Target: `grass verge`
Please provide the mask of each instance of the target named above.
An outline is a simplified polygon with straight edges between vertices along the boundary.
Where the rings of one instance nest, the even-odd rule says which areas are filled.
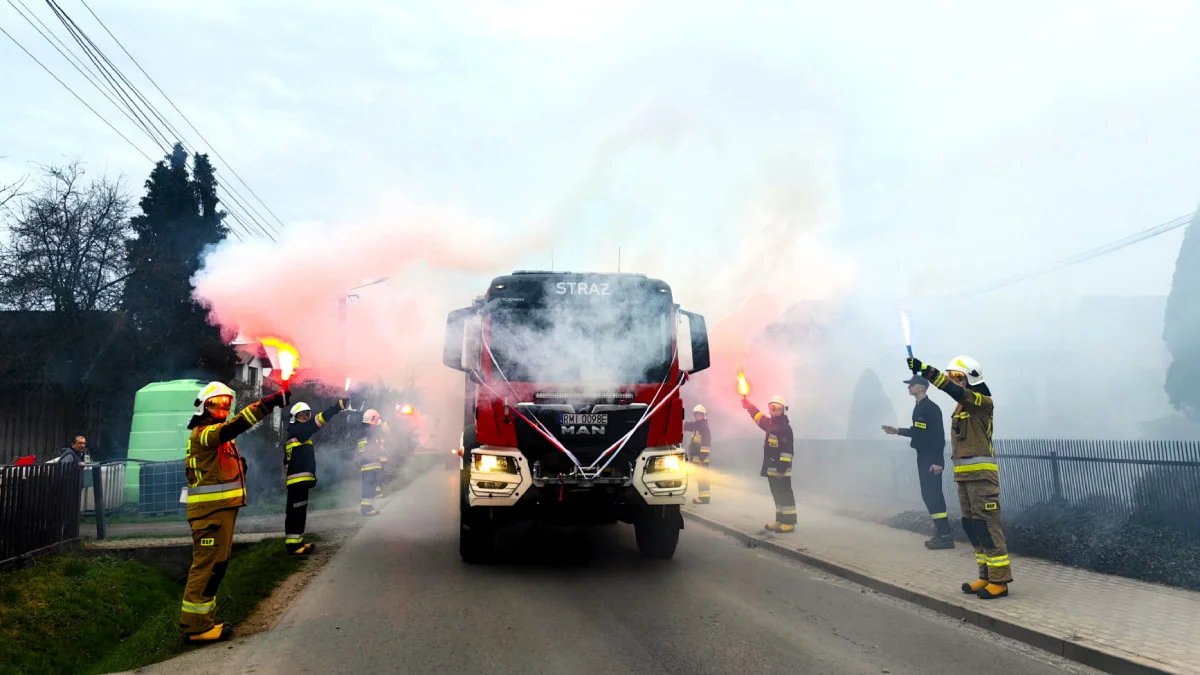
[[[167,659],[190,648],[182,643],[178,625],[182,588],[157,569],[113,556],[89,557],[75,554],[41,558],[33,567],[0,576],[0,673],[109,673],[132,669]],[[279,538],[262,541],[233,556],[218,595],[218,620],[236,623],[246,618],[281,582],[304,565],[304,560],[288,557]]]
[[[30,568],[0,575],[0,673],[53,673],[76,672],[103,657],[123,638],[137,631],[147,616],[170,604],[178,605],[181,588],[164,574],[143,564],[114,557],[87,558],[77,554],[42,557]]]
[[[261,601],[268,597],[276,586],[301,567],[305,561],[286,555],[281,538],[264,540],[246,549],[231,559],[228,570],[217,596],[217,621],[237,623],[245,619]],[[192,648],[182,642],[178,626],[180,596],[147,620],[141,628],[121,643],[92,669],[83,671],[90,673],[109,673],[130,670],[167,659]],[[319,541],[318,535],[306,535],[306,541]]]

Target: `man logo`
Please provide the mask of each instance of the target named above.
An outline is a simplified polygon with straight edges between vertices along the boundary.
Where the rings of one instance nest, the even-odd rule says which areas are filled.
[[[607,414],[562,414],[561,419],[561,435],[581,435],[602,436],[606,434]]]

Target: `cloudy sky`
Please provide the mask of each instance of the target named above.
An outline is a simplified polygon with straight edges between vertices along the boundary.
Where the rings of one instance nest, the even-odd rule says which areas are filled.
[[[711,316],[766,322],[790,300],[853,297],[914,303],[921,330],[969,347],[978,325],[958,326],[918,298],[973,287],[1066,257],[1191,212],[1200,200],[1200,41],[1200,4],[1186,0],[1153,2],[957,1],[800,3],[592,0],[280,2],[88,0],[92,8],[205,135],[205,144],[154,93],[151,97],[197,148],[219,152],[218,177],[231,184],[230,164],[285,223],[289,261],[336,239],[351,266],[402,245],[448,257],[469,243],[471,275],[488,276],[527,266],[558,269],[613,270],[620,246],[624,268],[667,278],[685,306]],[[0,184],[48,163],[79,157],[96,170],[122,174],[135,193],[161,152],[67,65],[9,4],[0,5],[0,24],[140,146],[132,149],[6,38],[0,37]],[[992,342],[1005,343],[1005,327],[1035,316],[1063,318],[1058,307],[1089,294],[1166,294],[1181,236],[1180,230],[1096,260],[982,297]],[[154,91],[78,0],[58,2],[148,96]],[[326,269],[318,284],[341,286],[354,274],[400,276],[374,262],[372,269]],[[273,249],[225,250],[222,264],[242,270]],[[443,305],[424,311],[435,364]],[[59,26],[44,3],[23,2],[48,25]],[[408,217],[423,208],[450,214],[435,222]],[[1162,328],[1141,323],[1135,327],[1150,345]],[[737,303],[756,292],[772,296],[748,309]],[[348,238],[380,242],[367,257]],[[431,230],[437,241],[388,234]],[[467,289],[440,304],[466,302]]]
[[[871,297],[920,292],[974,276],[986,281],[1097,245],[1191,211],[1200,195],[1200,89],[1200,44],[1189,31],[1200,22],[1197,3],[949,2],[738,3],[610,0],[496,2],[144,2],[95,0],[91,6],[221,153],[284,221],[338,222],[375,215],[397,199],[449,206],[514,229],[552,225],[559,267],[591,265],[596,245],[638,247],[639,238],[694,233],[686,240],[658,244],[706,248],[703,260],[720,262],[721,242],[732,239],[748,188],[797,163],[820,182],[824,236],[856,265],[858,292]],[[147,163],[10,42],[0,39],[4,96],[0,97],[0,176],[20,175],[34,163],[78,157],[141,184]],[[1050,292],[1165,293],[1179,237],[1176,233],[1034,284]],[[0,23],[153,157],[161,154],[68,66],[10,7],[4,6]],[[77,0],[60,4],[131,75],[136,72]],[[26,4],[51,25],[57,25],[43,3]],[[922,262],[942,254],[950,259],[932,268]]]

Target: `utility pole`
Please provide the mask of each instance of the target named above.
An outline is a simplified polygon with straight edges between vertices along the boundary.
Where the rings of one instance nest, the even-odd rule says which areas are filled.
[[[339,331],[341,335],[341,358],[343,363],[345,363],[346,351],[346,337],[345,333],[346,311],[347,304],[349,300],[358,298],[357,294],[353,292],[360,289],[387,281],[390,277],[382,277],[350,289],[338,299],[338,313]]]

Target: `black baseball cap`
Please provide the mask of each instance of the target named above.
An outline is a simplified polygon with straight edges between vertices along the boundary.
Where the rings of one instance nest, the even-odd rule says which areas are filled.
[[[914,375],[911,379],[903,381],[906,385],[919,385],[927,387],[931,386],[931,384],[927,379],[922,376],[918,375]]]

